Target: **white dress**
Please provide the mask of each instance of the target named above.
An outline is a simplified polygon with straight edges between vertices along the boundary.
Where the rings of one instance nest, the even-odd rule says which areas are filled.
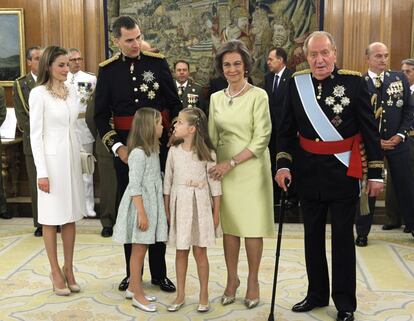
[[[38,188],[38,220],[40,224],[51,225],[60,225],[77,221],[86,215],[85,201],[80,156],[80,145],[76,133],[76,122],[79,111],[75,88],[68,84],[69,94],[66,100],[53,97],[44,86],[35,87],[30,93],[29,99],[30,113],[30,137],[32,150],[38,178],[49,178],[50,193],[41,192]]]
[[[216,165],[216,154],[212,152],[213,161],[209,162],[205,161],[200,161],[195,152],[183,150],[181,145],[170,148],[166,164],[164,184],[164,195],[170,195],[170,227],[168,244],[174,246],[180,250],[187,250],[192,246],[207,247],[215,245],[216,231],[218,235],[222,229],[215,231],[213,219],[212,200],[212,196],[217,196],[221,195],[221,183],[210,178],[207,173],[210,168]]]

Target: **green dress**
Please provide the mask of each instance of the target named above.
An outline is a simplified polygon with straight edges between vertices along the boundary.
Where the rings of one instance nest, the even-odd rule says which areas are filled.
[[[222,180],[222,198],[220,212],[223,233],[241,237],[274,237],[273,204],[272,179],[271,168],[268,146],[271,132],[271,122],[267,95],[265,91],[257,87],[253,87],[241,96],[234,98],[231,105],[223,90],[211,96],[209,116],[209,133],[213,143],[217,150],[218,162],[229,160],[247,147],[250,151],[256,156],[238,165],[227,173]]]

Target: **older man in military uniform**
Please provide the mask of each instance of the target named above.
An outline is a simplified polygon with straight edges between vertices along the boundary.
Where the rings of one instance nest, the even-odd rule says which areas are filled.
[[[299,147],[296,153],[296,170],[295,177],[304,221],[305,235],[305,254],[308,279],[308,289],[306,298],[292,307],[293,312],[303,312],[329,305],[329,280],[325,249],[325,228],[328,210],[331,216],[332,244],[332,297],[338,311],[337,321],[354,321],[353,313],[356,309],[356,263],[353,230],[353,224],[360,191],[359,182],[363,174],[362,161],[360,151],[360,142],[364,141],[368,162],[368,179],[366,192],[375,197],[383,188],[381,174],[383,167],[383,156],[380,146],[379,135],[371,108],[366,84],[360,73],[346,70],[339,70],[335,67],[336,55],[336,47],[333,37],[327,32],[318,31],[311,34],[305,41],[304,48],[311,70],[295,73],[289,83],[284,115],[279,132],[276,179],[280,187],[287,191],[286,181],[292,181],[291,173],[292,153],[299,138]]]
[[[184,60],[179,60],[174,63],[175,83],[177,88],[177,92],[180,99],[184,108],[190,107],[197,107],[203,110],[206,114],[208,113],[207,106],[201,87],[195,83],[190,79],[190,66],[188,62]]]
[[[93,153],[93,144],[95,140],[88,127],[85,121],[85,115],[87,103],[95,88],[96,84],[96,76],[90,73],[81,70],[83,58],[82,58],[80,50],[76,48],[71,48],[68,50],[69,60],[69,71],[66,82],[75,86],[78,96],[80,111],[77,122],[77,128],[76,132],[83,149],[89,153]],[[95,217],[96,213],[94,209],[95,204],[94,197],[93,175],[87,174],[83,174],[83,178],[85,190],[86,210],[88,217]]]
[[[177,94],[173,79],[166,61],[162,55],[141,50],[141,32],[137,23],[133,18],[126,16],[121,16],[114,22],[112,30],[114,38],[114,42],[119,48],[121,52],[101,64],[99,72],[95,95],[95,121],[102,140],[108,149],[115,155],[114,164],[117,174],[119,199],[121,198],[128,184],[128,156],[126,142],[135,112],[142,107],[152,107],[162,111],[165,131],[161,141],[161,168],[165,167],[167,137],[165,133],[168,129],[168,119],[175,117],[182,106]],[[166,277],[165,250],[165,243],[157,243],[149,246],[149,259],[152,283],[158,285],[165,291],[175,291],[175,285]],[[131,251],[131,244],[124,245],[125,250],[127,277],[120,283],[119,290],[126,290],[129,283],[129,263]],[[113,114],[114,130],[109,124]]]
[[[414,176],[411,168],[409,150],[408,135],[413,122],[413,117],[414,107],[411,102],[410,98],[411,94],[409,85],[406,78],[402,72],[393,71],[387,70],[389,57],[388,48],[382,43],[376,42],[369,45],[366,51],[366,56],[368,64],[368,71],[364,76],[365,82],[367,83],[375,116],[377,120],[381,138],[381,146],[384,151],[389,171],[393,179],[392,183],[396,191],[396,195],[406,226],[407,230],[411,231],[414,237]],[[374,207],[371,206],[369,215],[358,215],[356,226],[358,236],[356,240],[356,245],[361,246],[367,246],[367,238],[372,222]],[[382,229],[387,230],[397,227],[389,224],[385,224]],[[371,204],[376,201],[371,199]]]
[[[30,142],[29,106],[28,101],[30,92],[36,85],[39,61],[43,50],[38,46],[34,46],[26,50],[26,60],[30,69],[29,73],[15,80],[13,88],[13,101],[18,124],[23,133],[23,150],[25,157],[26,168],[28,175],[32,205],[33,221],[35,228],[34,236],[38,237],[42,236],[42,226],[38,223],[37,206],[37,180],[36,169],[33,158]]]

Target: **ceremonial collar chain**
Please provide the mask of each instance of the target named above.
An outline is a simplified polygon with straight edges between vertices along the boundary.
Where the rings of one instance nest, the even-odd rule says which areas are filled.
[[[227,94],[230,99],[229,101],[229,105],[232,105],[233,101],[233,97],[234,98],[240,95],[246,87],[248,83],[247,79],[246,81],[245,79],[245,83],[244,86],[241,88],[242,89],[233,95],[230,94],[230,83],[228,86],[226,90],[227,90]]]

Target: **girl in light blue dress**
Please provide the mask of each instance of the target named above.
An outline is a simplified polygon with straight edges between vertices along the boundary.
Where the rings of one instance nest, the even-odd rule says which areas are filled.
[[[126,292],[126,297],[132,299],[132,305],[146,312],[154,312],[158,309],[154,303],[157,298],[145,295],[142,286],[141,273],[148,245],[157,242],[166,242],[168,237],[168,229],[163,200],[163,190],[159,158],[159,142],[163,129],[161,122],[161,115],[157,110],[150,108],[140,108],[135,115],[127,142],[128,151],[129,183],[122,198],[119,208],[113,235],[114,241],[125,244],[132,244],[132,250],[130,262],[130,269],[131,273],[129,287]]]

